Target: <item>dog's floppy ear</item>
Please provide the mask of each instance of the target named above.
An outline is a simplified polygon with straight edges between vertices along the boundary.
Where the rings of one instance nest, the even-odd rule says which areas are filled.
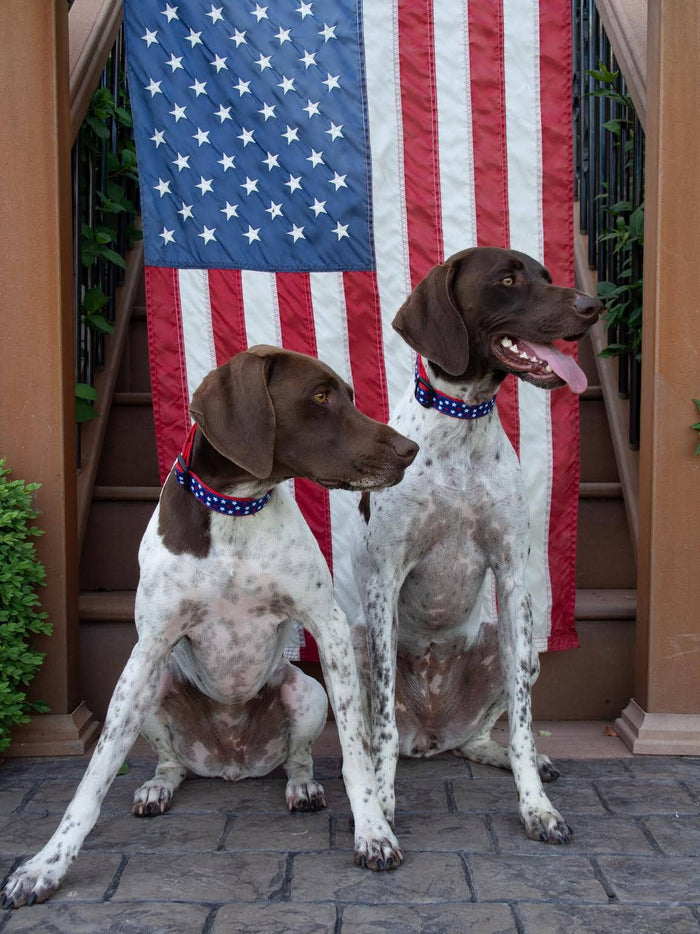
[[[208,374],[193,395],[190,411],[206,438],[218,452],[256,477],[265,478],[272,473],[275,433],[275,414],[267,386],[271,357],[246,350],[236,355],[229,361]]]
[[[461,375],[467,368],[469,357],[469,339],[466,327],[453,299],[453,283],[464,254],[433,268],[412,292],[397,313],[392,323],[393,327],[414,350],[452,375]]]

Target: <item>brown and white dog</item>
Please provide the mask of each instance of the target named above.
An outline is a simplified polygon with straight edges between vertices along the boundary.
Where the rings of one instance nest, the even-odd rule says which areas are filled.
[[[187,771],[230,780],[263,775],[282,764],[287,772],[286,798],[289,809],[314,810],[325,806],[324,790],[312,775],[311,745],[325,724],[327,701],[322,687],[286,660],[282,651],[296,622],[304,626],[316,639],[343,750],[343,775],[355,822],[355,863],[377,870],[397,867],[403,856],[379,804],[360,699],[358,675],[347,622],[334,600],[330,574],[315,540],[282,480],[305,476],[328,488],[375,490],[398,482],[417,453],[417,444],[360,413],[352,403],[352,390],[329,367],[310,357],[260,345],[238,355],[208,375],[194,395],[190,412],[197,421],[185,453],[171,471],[139,549],[140,580],[136,598],[138,641],[115,688],[99,744],[59,827],[43,849],[9,876],[2,891],[2,905],[16,907],[46,900],[58,887],[99,815],[101,802],[140,730],[159,754],[155,777],[136,790],[133,808],[135,815],[157,815],[167,810]]]
[[[529,518],[519,463],[491,401],[507,373],[548,390],[568,383],[576,393],[585,389],[586,378],[573,359],[553,346],[554,339],[579,340],[599,317],[601,302],[575,290],[553,286],[544,266],[520,252],[478,247],[457,254],[428,273],[395,316],[394,327],[419,355],[416,375],[390,423],[421,445],[413,470],[398,487],[362,497],[354,564],[367,622],[353,633],[371,688],[372,748],[383,811],[390,822],[394,816],[394,779],[397,755],[428,756],[449,750],[472,760],[512,769],[519,798],[520,813],[529,837],[555,843],[569,841],[571,830],[545,794],[541,782],[559,776],[547,758],[536,755],[531,726],[530,690],[540,666],[533,644],[531,603],[524,579],[529,547]],[[498,604],[498,624],[485,622],[480,612],[482,593],[493,573]],[[491,728],[506,709],[511,724],[508,750],[491,740]]]

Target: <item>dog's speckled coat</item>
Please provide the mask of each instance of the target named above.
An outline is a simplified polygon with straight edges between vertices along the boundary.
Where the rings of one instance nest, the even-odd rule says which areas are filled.
[[[428,756],[449,750],[473,760],[512,769],[527,836],[552,842],[567,842],[571,832],[544,792],[541,779],[551,780],[559,775],[545,756],[537,757],[531,730],[530,689],[540,667],[533,646],[531,600],[524,583],[529,544],[528,513],[518,460],[500,424],[497,409],[475,421],[452,418],[417,403],[411,384],[390,423],[421,445],[415,465],[399,487],[364,496],[353,562],[364,603],[366,627],[358,625],[353,638],[371,689],[372,747],[382,807],[390,822],[394,815],[394,778],[397,756]],[[564,383],[546,362],[523,358],[509,350],[501,338],[547,344],[556,338],[579,339],[598,318],[601,303],[574,290],[554,287],[546,270],[525,254],[490,248],[463,251],[436,268],[417,287],[397,315],[393,325],[424,360],[431,383],[439,391],[475,406],[490,400],[508,371],[549,390]],[[480,612],[482,591],[494,577],[498,602],[498,624],[483,622]],[[508,750],[490,739],[491,728],[506,709],[511,723]],[[554,365],[566,373],[566,363],[551,353]]]
[[[199,424],[190,466],[208,485],[232,497],[258,497],[273,486],[270,502],[257,514],[240,518],[220,515],[200,504],[170,473],[139,550],[140,580],[136,598],[137,643],[116,686],[100,739],[86,772],[56,832],[41,851],[9,876],[2,892],[2,904],[15,907],[46,900],[59,885],[98,816],[102,800],[140,730],[151,742],[160,757],[155,775],[135,792],[133,813],[156,816],[168,808],[187,771],[233,780],[266,774],[281,764],[287,772],[286,798],[289,809],[313,810],[325,806],[323,787],[313,778],[310,748],[326,721],[327,701],[322,687],[281,655],[295,623],[300,623],[315,637],[341,740],[345,783],[355,822],[355,862],[373,869],[395,868],[403,856],[379,804],[360,699],[358,675],[347,622],[335,602],[327,565],[294,500],[280,483],[291,476],[306,476],[328,486],[372,490],[399,481],[418,450],[414,443],[356,411],[350,388],[327,366],[309,357],[263,346],[244,352],[208,375],[192,400],[192,412]]]

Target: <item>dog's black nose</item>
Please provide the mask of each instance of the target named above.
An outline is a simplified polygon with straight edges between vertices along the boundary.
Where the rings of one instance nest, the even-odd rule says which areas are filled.
[[[575,303],[575,310],[578,315],[588,321],[594,321],[599,317],[603,310],[603,304],[598,298],[582,293],[577,296]]]
[[[407,466],[413,462],[419,450],[418,444],[403,436],[397,433],[392,439],[392,446],[401,459],[405,461]]]

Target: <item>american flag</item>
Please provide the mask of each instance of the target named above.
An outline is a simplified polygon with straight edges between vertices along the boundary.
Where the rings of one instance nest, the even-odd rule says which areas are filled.
[[[544,261],[558,284],[573,285],[570,83],[570,8],[567,0],[272,0],[265,4],[248,0],[125,0],[129,78],[141,183],[152,378],[161,473],[168,473],[189,429],[188,400],[206,372],[248,346],[264,342],[319,356],[354,386],[357,406],[384,422],[412,374],[413,354],[390,327],[392,318],[410,291],[435,263],[471,245],[511,246]],[[578,460],[578,407],[568,387],[550,394],[509,378],[498,394],[498,412],[521,459],[529,492],[533,539],[529,571],[539,649],[564,649],[578,644],[573,622]],[[358,507],[354,494],[326,491],[297,479],[294,494],[334,574],[339,601],[350,615],[358,610],[344,540],[350,513]]]

